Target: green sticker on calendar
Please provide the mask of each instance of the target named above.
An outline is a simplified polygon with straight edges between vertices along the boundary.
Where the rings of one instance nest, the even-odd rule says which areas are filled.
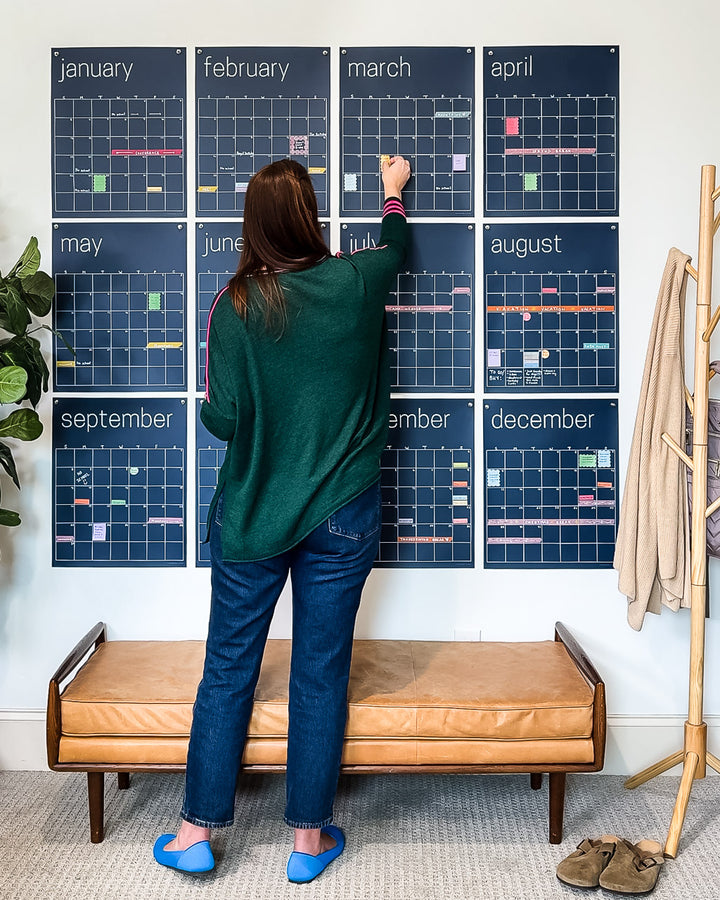
[[[161,308],[161,292],[148,292],[148,310],[153,311],[159,311]]]
[[[107,175],[103,174],[97,174],[93,176],[93,192],[107,192]]]
[[[523,186],[525,191],[538,191],[538,173],[526,173],[523,177]]]

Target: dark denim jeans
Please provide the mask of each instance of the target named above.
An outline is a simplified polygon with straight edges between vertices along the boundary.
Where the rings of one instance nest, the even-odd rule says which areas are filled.
[[[290,551],[260,562],[223,562],[221,538],[223,503],[220,497],[210,531],[212,570],[212,598],[204,671],[195,702],[187,762],[185,793],[181,816],[190,823],[215,829],[233,823],[235,788],[262,657],[275,605],[290,571],[293,611],[285,822],[296,828],[319,828],[331,823],[347,714],[347,691],[354,625],[362,590],[377,553],[380,527],[380,488],[377,482],[339,510]]]

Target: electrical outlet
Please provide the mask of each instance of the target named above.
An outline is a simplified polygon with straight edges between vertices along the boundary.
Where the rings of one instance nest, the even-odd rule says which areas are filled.
[[[481,633],[480,629],[456,629],[454,631],[454,640],[456,641],[473,642],[481,640]]]

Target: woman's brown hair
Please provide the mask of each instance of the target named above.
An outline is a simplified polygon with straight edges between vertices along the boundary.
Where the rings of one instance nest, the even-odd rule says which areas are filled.
[[[246,191],[243,231],[243,246],[238,267],[228,286],[233,305],[240,316],[246,320],[250,307],[249,279],[253,279],[258,288],[259,296],[254,291],[252,301],[261,305],[266,327],[282,331],[286,320],[286,300],[278,278],[279,273],[305,270],[329,256],[318,221],[317,203],[311,179],[306,169],[296,161],[284,159],[261,168],[250,180]]]

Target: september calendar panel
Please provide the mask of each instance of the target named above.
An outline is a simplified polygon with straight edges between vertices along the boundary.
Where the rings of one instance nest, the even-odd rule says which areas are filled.
[[[184,401],[153,399],[131,400],[58,398],[53,403],[53,566],[185,566],[185,506],[186,408]]]
[[[473,563],[473,401],[456,399],[434,400],[423,398],[416,400],[392,399],[391,405],[389,441],[381,459],[382,515],[381,541],[377,565],[381,567],[471,567]]]
[[[328,48],[225,47],[198,49],[196,55],[197,128],[197,214],[223,216],[242,215],[247,184],[252,174],[269,163],[288,157],[300,162],[308,169],[315,188],[320,215],[329,215],[328,178],[329,133],[328,120],[330,77],[329,52]]]
[[[618,232],[616,224],[577,223],[568,225],[486,225],[484,229],[485,385],[488,392],[590,391],[618,391]]]
[[[380,215],[383,197],[380,167],[382,156],[403,155],[411,160],[414,173],[403,192],[403,201],[408,212],[416,216],[471,216],[473,212],[474,53],[471,48],[382,48],[342,48],[340,57],[341,125],[341,215]]]
[[[55,224],[53,231],[53,270],[56,286],[54,324],[74,350],[74,355],[57,336],[54,351],[54,381],[56,390],[73,392],[96,389],[104,391],[183,390],[186,385],[186,233],[184,225],[172,223],[113,223]]]
[[[484,48],[485,215],[512,216],[552,214],[613,216],[618,214],[618,109],[619,77],[618,46],[585,46],[525,47]]]
[[[402,272],[398,275],[395,287],[388,299],[386,306],[393,389],[404,392],[439,390],[444,392],[471,391],[474,383],[473,351],[474,339],[474,227],[457,223],[441,224],[416,224],[411,231],[412,243]],[[341,243],[344,253],[375,246],[380,236],[380,224],[355,223],[342,225]]]
[[[58,217],[117,216],[181,216],[185,214],[185,140],[186,60],[184,48],[69,48],[52,50],[52,149],[53,215]]]
[[[608,400],[485,400],[484,402],[485,564],[489,568],[611,568],[614,550],[617,510],[617,451],[618,441],[617,402]]]

